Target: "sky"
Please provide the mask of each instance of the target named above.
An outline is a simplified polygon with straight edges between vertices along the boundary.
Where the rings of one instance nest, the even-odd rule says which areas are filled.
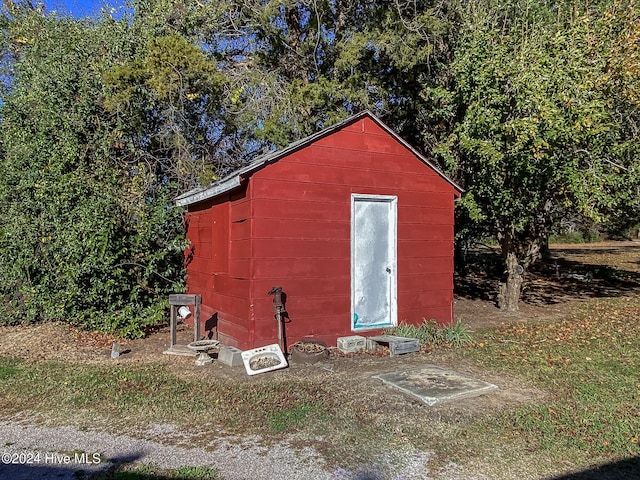
[[[77,18],[88,16],[96,16],[100,11],[103,8],[114,5],[124,5],[124,0],[42,0],[46,7],[47,11],[57,10],[60,14],[70,14]]]

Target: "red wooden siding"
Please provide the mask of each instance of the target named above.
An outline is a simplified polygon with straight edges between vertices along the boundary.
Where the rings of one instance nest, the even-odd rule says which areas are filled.
[[[243,245],[250,245],[250,232],[249,223],[250,203],[243,188],[240,193],[232,197],[225,195],[215,200],[198,204],[198,208],[191,208],[187,216],[187,234],[190,244],[186,251],[188,292],[202,295],[201,327],[202,332],[212,331],[227,345],[246,347],[253,341],[254,324],[249,321],[250,261],[250,251],[240,255]]]
[[[313,336],[334,344],[338,336],[352,335],[350,313],[351,292],[350,267],[351,194],[397,195],[398,202],[398,320],[419,323],[424,317],[446,322],[452,321],[453,227],[453,204],[455,193],[453,187],[372,121],[365,119],[292,154],[252,175],[253,233],[253,279],[251,293],[256,323],[256,337],[276,341],[276,328],[271,301],[262,301],[271,286],[282,286],[288,296],[287,309],[292,321],[285,326],[289,345],[305,336]]]
[[[217,198],[190,205],[188,234],[193,248],[187,250],[189,292],[202,294],[205,316],[217,315],[217,334],[222,343],[246,349],[277,342],[277,324],[274,318],[272,299],[267,293],[272,286],[282,286],[287,296],[286,306],[290,321],[284,326],[288,345],[310,335],[335,345],[337,337],[352,335],[350,314],[351,292],[351,194],[397,195],[398,321],[420,323],[424,318],[447,322],[452,320],[453,290],[453,202],[457,192],[452,185],[370,118],[364,117],[262,167],[244,179],[241,187]]]

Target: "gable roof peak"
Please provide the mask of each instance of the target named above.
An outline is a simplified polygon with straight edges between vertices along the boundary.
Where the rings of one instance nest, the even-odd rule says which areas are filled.
[[[175,200],[176,206],[186,206],[210,199],[232,190],[240,186],[241,180],[256,171],[318,140],[334,133],[349,125],[365,118],[370,119],[432,169],[458,192],[462,193],[463,189],[455,183],[413,147],[403,139],[369,110],[364,110],[342,121],[321,130],[311,135],[296,141],[281,149],[269,152],[259,156],[246,166],[235,171],[223,178],[214,182],[208,186],[195,188],[180,195]]]

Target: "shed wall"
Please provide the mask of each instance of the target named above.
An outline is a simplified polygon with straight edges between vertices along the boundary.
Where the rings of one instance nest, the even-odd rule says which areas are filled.
[[[189,211],[186,215],[187,227],[187,237],[191,243],[185,254],[188,292],[202,295],[201,320],[201,331],[214,333],[223,344],[247,348],[253,344],[254,326],[250,318],[249,298],[251,273],[250,262],[251,255],[250,200],[244,187],[238,190],[209,201],[190,206]]]
[[[338,336],[352,335],[350,313],[350,198],[352,193],[398,196],[398,322],[422,323],[423,318],[434,318],[443,323],[452,321],[453,287],[454,188],[374,122],[365,118],[277,161],[253,174],[251,178],[252,234],[253,263],[250,291],[252,315],[255,320],[255,346],[277,342],[277,325],[274,319],[271,298],[265,294],[273,286],[282,286],[287,295],[287,309],[291,321],[285,325],[288,344],[312,335],[334,345]]]

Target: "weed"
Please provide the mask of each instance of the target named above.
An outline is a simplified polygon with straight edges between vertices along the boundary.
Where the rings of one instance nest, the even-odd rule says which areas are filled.
[[[429,320],[423,319],[422,324],[416,326],[405,322],[400,323],[398,326],[385,329],[384,334],[419,339],[423,346],[448,344],[456,347],[460,347],[472,341],[472,337],[467,327],[458,321],[450,325],[441,325],[434,319]]]
[[[455,347],[461,347],[469,343],[473,340],[471,333],[458,319],[454,324],[445,326],[441,331],[443,337],[445,342]]]
[[[440,331],[437,321],[424,319],[423,323],[419,325],[415,325],[402,322],[397,326],[388,328],[384,330],[384,334],[412,338],[416,338],[420,340],[423,345],[431,345],[440,343],[441,338]]]

